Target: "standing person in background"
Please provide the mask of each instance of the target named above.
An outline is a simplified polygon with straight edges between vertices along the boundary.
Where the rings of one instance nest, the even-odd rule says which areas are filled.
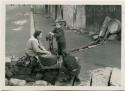
[[[53,28],[55,29],[51,32],[49,33],[52,35],[56,38],[58,50],[58,55],[63,55],[64,50],[66,49],[66,45],[65,34],[60,22],[58,21],[56,21],[56,28]]]

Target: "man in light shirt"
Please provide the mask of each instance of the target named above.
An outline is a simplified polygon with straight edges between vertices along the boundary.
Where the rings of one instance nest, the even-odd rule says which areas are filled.
[[[26,47],[25,51],[28,56],[37,56],[39,54],[43,55],[41,54],[50,55],[51,53],[45,49],[43,45],[40,45],[43,43],[40,44],[39,40],[40,41],[42,37],[42,32],[40,31],[35,31],[34,35],[29,39],[26,45]]]
[[[33,61],[33,63],[36,58],[39,59],[40,62],[45,66],[49,66],[53,65],[57,63],[57,57],[56,56],[51,54],[51,52],[47,51],[42,44],[41,42],[40,44],[40,41],[42,37],[42,32],[40,31],[35,31],[35,32],[32,37],[28,40],[25,51],[26,55],[28,55]]]

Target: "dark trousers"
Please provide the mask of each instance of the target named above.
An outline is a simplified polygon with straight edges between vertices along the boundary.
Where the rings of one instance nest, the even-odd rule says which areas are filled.
[[[58,55],[63,55],[63,53],[66,47],[66,44],[64,43],[58,43],[57,47],[58,45]]]
[[[71,69],[73,70],[66,68],[68,67],[63,64],[60,70],[62,71],[60,72],[65,72],[65,74],[69,75],[69,79],[70,79],[75,76],[77,77],[75,78],[80,78],[77,76],[79,76],[81,68],[81,66],[79,64],[78,67],[75,69]]]

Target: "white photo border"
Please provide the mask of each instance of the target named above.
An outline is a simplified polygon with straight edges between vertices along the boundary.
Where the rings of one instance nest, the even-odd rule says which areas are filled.
[[[125,30],[124,32],[125,28],[125,18],[124,20],[125,12],[125,4],[124,0],[82,0],[84,1],[76,0],[5,0],[0,2],[0,10],[1,8],[0,13],[1,13],[0,16],[0,24],[1,22],[0,27],[1,27],[0,30],[0,43],[1,41],[0,46],[0,76],[1,76],[0,83],[1,87],[0,88],[3,90],[22,90],[20,91],[25,90],[25,91],[28,90],[125,90],[125,56],[124,58],[125,54]],[[44,4],[54,4],[52,5],[56,4],[71,5],[121,5],[122,7],[122,12],[121,16],[122,14],[121,20],[122,18],[122,33],[121,50],[121,71],[122,77],[121,82],[121,86],[98,87],[82,86],[5,86],[5,21],[6,17],[5,13],[6,11],[5,6],[8,4],[39,4],[37,5]]]

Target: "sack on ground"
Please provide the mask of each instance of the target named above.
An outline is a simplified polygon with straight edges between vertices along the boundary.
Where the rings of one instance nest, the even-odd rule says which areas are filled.
[[[121,28],[121,24],[119,20],[118,19],[115,19],[111,20],[108,26],[107,32],[108,31],[111,33],[109,34],[114,34],[119,33]]]
[[[108,15],[104,20],[104,21],[101,28],[99,35],[100,37],[104,37],[107,30],[108,24],[111,19]]]

